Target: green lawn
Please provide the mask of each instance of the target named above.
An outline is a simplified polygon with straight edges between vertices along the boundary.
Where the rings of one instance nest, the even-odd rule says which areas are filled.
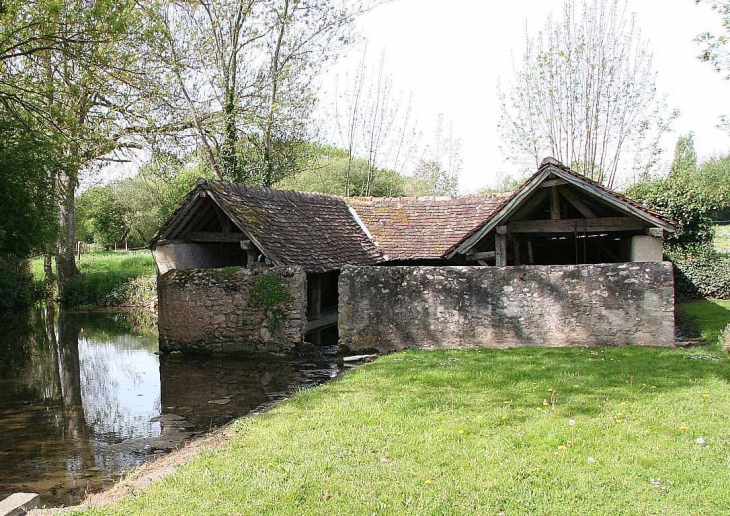
[[[154,259],[149,251],[116,251],[114,252],[98,252],[83,254],[78,264],[81,275],[69,284],[65,301],[68,306],[83,308],[91,308],[121,306],[139,306],[151,304],[156,294],[156,285],[155,278],[156,272]],[[36,258],[32,263],[32,271],[37,282],[41,285],[43,280],[43,265],[42,258]]]
[[[276,514],[292,515],[353,514],[414,515],[473,514],[565,515],[608,514],[705,515],[730,514],[730,363],[715,344],[693,349],[592,348],[409,352],[387,355],[324,386],[299,394],[266,414],[239,420],[231,430],[231,443],[203,454],[170,476],[122,502],[81,514]],[[710,314],[699,321],[703,334],[713,336],[730,320],[730,302],[700,302],[682,308],[696,315]]]

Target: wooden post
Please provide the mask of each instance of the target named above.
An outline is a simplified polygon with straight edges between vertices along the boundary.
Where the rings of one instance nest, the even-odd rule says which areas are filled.
[[[246,267],[252,270],[255,266],[257,257],[255,248],[251,247],[247,249],[247,262]]]
[[[507,265],[507,235],[497,232],[495,236],[496,267],[503,267]]]
[[[311,293],[310,320],[320,319],[321,315],[321,286],[322,280],[321,276],[317,274],[313,274],[311,277],[310,287]]]
[[[534,253],[533,249],[532,240],[527,240],[527,250],[528,264],[530,265],[534,265]]]
[[[81,257],[81,241],[77,241],[77,261],[79,261],[80,263]]]
[[[560,212],[560,200],[558,191],[557,186],[552,186],[550,192],[550,200],[551,220],[560,220],[561,217]]]
[[[513,250],[514,252],[513,265],[517,266],[521,265],[520,252],[520,238],[518,237],[513,237]]]

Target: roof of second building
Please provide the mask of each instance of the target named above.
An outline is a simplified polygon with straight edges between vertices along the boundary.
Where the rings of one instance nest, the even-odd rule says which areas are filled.
[[[345,201],[353,208],[389,260],[441,259],[452,246],[458,243],[475,228],[483,224],[501,206],[508,195],[503,194],[450,197],[350,198]]]

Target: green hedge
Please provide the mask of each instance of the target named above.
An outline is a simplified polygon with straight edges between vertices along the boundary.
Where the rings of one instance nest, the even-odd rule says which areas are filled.
[[[675,289],[678,299],[696,299],[701,298],[724,299],[730,299],[730,258],[713,255],[687,255],[685,256],[672,256],[671,259],[675,267]]]

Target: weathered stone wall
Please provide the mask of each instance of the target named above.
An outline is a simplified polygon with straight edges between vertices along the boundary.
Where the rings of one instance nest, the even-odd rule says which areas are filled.
[[[172,270],[158,277],[159,311],[158,315],[160,351],[193,351],[216,352],[254,351],[280,351],[289,349],[302,342],[306,323],[306,275],[299,267],[260,268],[252,269],[231,267],[223,269]]]
[[[674,297],[672,264],[668,262],[562,266],[482,267],[346,267],[340,277],[339,323],[340,343],[354,350],[392,351],[407,348],[429,349],[486,347],[614,345],[674,346]]]

